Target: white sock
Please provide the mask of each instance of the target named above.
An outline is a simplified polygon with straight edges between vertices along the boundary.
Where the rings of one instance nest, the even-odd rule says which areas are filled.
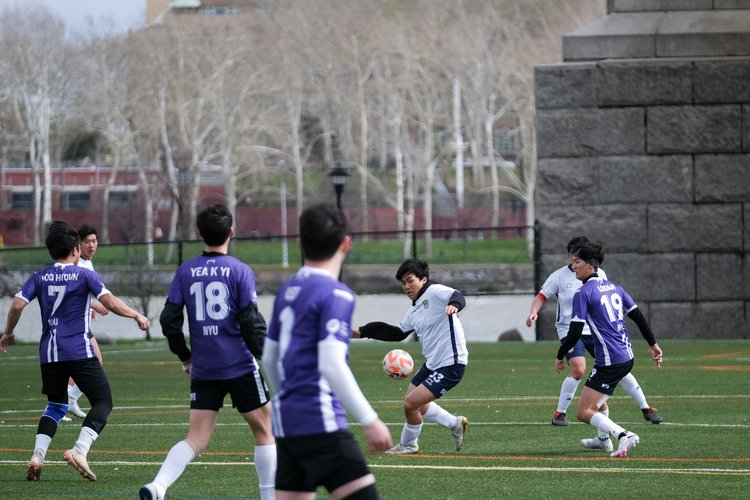
[[[620,382],[620,384],[623,388],[635,401],[641,409],[649,408],[646,398],[635,377],[629,372]]]
[[[34,452],[39,451],[43,459],[45,457],[49,446],[53,438],[45,434],[37,434],[36,436]]]
[[[72,385],[68,385],[68,393],[69,405],[71,401],[76,403],[83,393],[82,392],[77,385],[78,384],[74,384]]]
[[[422,415],[427,420],[452,429],[456,426],[457,417],[451,414],[434,402],[429,402],[426,413]]]
[[[275,496],[275,481],[277,454],[275,445],[256,445],[254,451],[255,466],[259,481],[259,485],[261,500],[274,500]]]
[[[75,444],[76,447],[83,452],[84,456],[88,453],[93,442],[97,439],[99,434],[92,429],[84,425],[81,429],[78,439]]]
[[[608,417],[602,413],[598,412],[591,417],[590,424],[595,427],[602,432],[606,432],[609,436],[616,437],[625,432],[626,430],[614,422]]]
[[[568,408],[572,401],[579,385],[580,381],[568,375],[563,381],[561,385],[560,396],[558,401],[557,412],[567,413]]]
[[[195,457],[195,452],[187,442],[183,440],[174,445],[170,450],[153,482],[156,483],[163,488],[165,492],[180,476],[186,467]]]
[[[597,429],[597,435],[602,442],[610,437],[608,433],[601,431]],[[605,416],[609,418],[609,410],[608,405],[604,410],[600,409],[599,412]]]
[[[412,444],[416,444],[423,424],[413,425],[406,423],[402,431],[401,440],[401,444],[407,445]]]

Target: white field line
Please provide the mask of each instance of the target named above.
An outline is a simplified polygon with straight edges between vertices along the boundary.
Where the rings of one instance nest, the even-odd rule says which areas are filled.
[[[478,466],[438,465],[418,465],[410,464],[406,465],[388,464],[368,464],[369,468],[386,469],[411,469],[469,471],[483,471],[487,472],[504,471],[548,472],[619,473],[642,473],[675,474],[722,475],[750,475],[750,469],[689,468],[678,468],[670,467],[666,468],[606,467],[545,467],[523,466]],[[90,465],[105,466],[132,466],[136,467],[147,466],[162,466],[162,461],[126,461],[118,460],[106,461],[98,460],[89,462]],[[213,462],[193,461],[188,465],[195,466],[240,466],[255,465],[253,461]],[[0,465],[25,465],[27,460],[0,460]],[[67,465],[66,461],[46,461],[44,466],[55,465]]]

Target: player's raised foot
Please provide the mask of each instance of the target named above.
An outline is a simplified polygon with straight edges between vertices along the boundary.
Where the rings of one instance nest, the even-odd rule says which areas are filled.
[[[466,428],[470,424],[467,418],[463,416],[456,416],[456,424],[451,429],[451,434],[456,446],[456,451],[460,451],[462,447]]]
[[[86,418],[86,413],[82,410],[78,404],[77,400],[73,400],[69,399],[68,408],[68,413],[80,418]]]
[[[657,413],[657,409],[651,407],[642,409],[644,419],[654,424],[658,424],[662,422],[663,418]]]
[[[419,450],[419,447],[417,443],[409,444],[403,444],[399,443],[399,444],[384,452],[385,454],[392,455],[417,454]]]
[[[89,467],[85,454],[76,447],[66,451],[63,456],[67,463],[74,467],[83,477],[91,481],[96,481],[97,478],[94,472]]]
[[[610,454],[611,457],[626,457],[629,450],[634,447],[639,443],[639,437],[635,434],[631,432],[627,432],[626,435],[620,438],[617,450]]]
[[[554,411],[551,421],[552,425],[561,426],[569,426],[570,422],[566,418],[566,413]]]
[[[591,439],[582,439],[581,443],[583,447],[593,450],[597,450],[607,452],[613,452],[613,446],[612,441],[609,437],[602,439],[597,436]]]
[[[139,500],[163,500],[165,497],[165,493],[161,492],[161,490],[156,483],[149,483],[140,488],[139,493]]]
[[[40,478],[44,461],[44,455],[40,450],[35,450],[29,462],[27,463],[26,478],[29,481],[38,481]]]
[[[61,420],[62,421],[67,422],[71,422],[72,420],[73,419],[64,415]]]

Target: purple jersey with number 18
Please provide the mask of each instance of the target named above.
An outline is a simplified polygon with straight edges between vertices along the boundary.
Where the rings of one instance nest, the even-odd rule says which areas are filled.
[[[607,366],[621,364],[633,359],[632,346],[626,329],[625,315],[637,306],[627,292],[619,285],[599,277],[592,277],[584,283],[580,289],[576,291],[573,299],[572,322],[586,322],[591,330],[595,349],[595,366]]]
[[[250,267],[232,256],[221,254],[204,254],[186,262],[176,271],[167,299],[172,304],[184,306],[187,312],[192,358],[192,378],[199,380],[225,380],[238,377],[258,369],[255,359],[241,336],[239,317],[239,312],[252,302],[257,302],[254,274]]]

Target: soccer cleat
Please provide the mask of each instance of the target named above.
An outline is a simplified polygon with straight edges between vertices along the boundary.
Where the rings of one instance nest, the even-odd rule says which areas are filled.
[[[463,442],[466,428],[468,426],[469,422],[467,418],[463,416],[458,416],[457,419],[456,424],[451,430],[451,434],[454,440],[456,447],[456,451],[460,451],[462,447]]]
[[[82,411],[78,403],[78,400],[73,398],[69,398],[68,403],[68,413],[70,413],[77,417],[82,418],[86,418],[86,413]]]
[[[663,418],[657,414],[657,409],[652,407],[642,409],[643,415],[645,420],[649,421],[654,424],[658,424],[662,422]]]
[[[26,478],[29,481],[38,481],[40,478],[44,461],[44,456],[42,452],[35,450],[29,462],[27,463]]]
[[[582,439],[581,443],[583,447],[593,450],[598,450],[606,452],[613,452],[613,446],[612,441],[609,437],[603,440],[597,436],[597,437],[590,439]]]
[[[139,500],[162,500],[166,497],[162,492],[161,494],[155,483],[149,483],[140,488],[139,493]]]
[[[384,452],[385,454],[392,455],[417,454],[419,450],[418,444],[416,442],[412,444],[399,444]]]
[[[626,435],[620,438],[617,450],[610,454],[611,457],[626,457],[629,450],[634,447],[639,443],[639,437],[635,434],[631,432],[627,432]]]
[[[63,416],[61,420],[62,421],[66,422],[70,422],[73,420],[69,417],[65,416]]]
[[[552,425],[561,426],[568,426],[572,424],[566,419],[566,413],[554,411],[551,421]]]
[[[86,456],[76,447],[66,451],[63,456],[67,463],[74,467],[83,477],[91,481],[96,481],[97,478],[95,474],[90,468],[87,462]]]

